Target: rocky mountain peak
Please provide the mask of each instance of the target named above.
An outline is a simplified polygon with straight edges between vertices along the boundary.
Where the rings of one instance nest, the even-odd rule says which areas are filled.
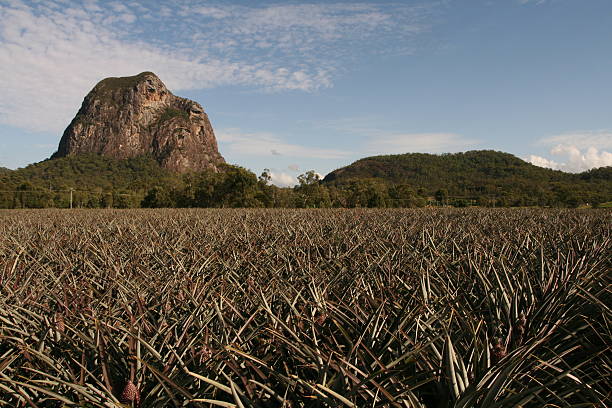
[[[79,111],[65,131],[60,142],[59,147],[53,158],[82,154],[98,154],[119,159],[123,159],[143,155],[151,155],[165,168],[179,172],[200,171],[208,169],[215,171],[225,161],[218,151],[215,135],[207,115],[201,105],[194,101],[173,95],[159,78],[153,72],[144,72],[134,76],[115,78],[107,78],[99,82],[85,98]]]

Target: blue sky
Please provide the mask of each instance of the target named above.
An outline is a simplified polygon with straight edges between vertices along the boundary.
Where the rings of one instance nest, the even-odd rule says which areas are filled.
[[[103,77],[132,75],[153,70],[175,94],[199,101],[210,115],[225,160],[259,172],[270,167],[275,184],[290,185],[297,175],[311,169],[323,174],[369,155],[414,152],[442,153],[481,149],[504,150],[539,165],[575,172],[612,163],[612,0],[482,0],[308,1],[82,1],[52,0],[38,1],[0,0],[0,166],[15,168],[48,158],[55,150],[63,132],[89,90]]]

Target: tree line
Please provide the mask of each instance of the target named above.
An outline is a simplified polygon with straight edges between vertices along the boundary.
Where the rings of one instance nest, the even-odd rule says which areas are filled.
[[[0,208],[10,209],[21,208],[189,208],[197,207],[216,208],[262,207],[267,208],[352,208],[358,207],[379,208],[408,208],[430,206],[452,206],[456,207],[477,206],[493,207],[534,206],[576,207],[585,203],[569,196],[565,192],[549,197],[519,196],[511,194],[472,196],[452,196],[447,189],[438,189],[432,192],[405,184],[390,184],[375,178],[351,180],[340,186],[324,184],[313,170],[298,176],[298,183],[295,187],[283,188],[271,184],[270,171],[266,170],[259,176],[244,168],[227,165],[223,172],[208,172],[184,175],[179,182],[161,183],[146,189],[129,190],[125,188],[107,191],[101,188],[89,190],[68,189],[56,190],[34,185],[28,182],[20,184],[15,190],[0,190]]]
[[[164,170],[151,158],[143,157],[126,160],[115,160],[97,156],[79,156],[44,161],[15,171],[0,168],[0,208],[135,208],[196,207],[226,208],[239,207],[294,208],[352,208],[356,207],[389,208],[436,206],[477,206],[494,207],[527,206],[575,207],[585,205],[595,207],[605,205],[611,200],[608,168],[566,178],[553,174],[557,179],[543,181],[532,168],[530,177],[519,177],[506,167],[504,178],[488,178],[471,176],[467,170],[455,168],[453,174],[442,173],[432,167],[431,174],[423,172],[420,180],[405,173],[395,177],[381,176],[361,168],[353,170],[349,178],[336,175],[330,179],[321,180],[313,170],[299,176],[296,187],[283,188],[272,185],[270,170],[265,170],[260,176],[240,166],[226,165],[218,172],[207,172],[179,175]],[[580,184],[575,183],[575,177],[591,177]],[[428,169],[424,159],[422,168]]]

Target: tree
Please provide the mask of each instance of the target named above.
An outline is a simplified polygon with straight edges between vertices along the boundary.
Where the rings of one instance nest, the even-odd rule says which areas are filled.
[[[148,191],[141,204],[142,208],[170,208],[175,206],[175,203],[173,199],[173,195],[166,189],[160,186],[156,186]]]
[[[395,207],[413,207],[417,206],[417,202],[416,195],[415,191],[407,184],[399,184],[393,186],[389,188],[388,193],[392,201],[392,205]]]
[[[266,168],[261,174],[258,179],[258,191],[256,195],[256,199],[262,203],[264,207],[269,208],[275,206],[275,193],[277,189],[275,186],[270,185],[272,179],[270,170]]]
[[[352,180],[348,188],[349,192],[347,200],[347,207],[368,207],[372,208],[379,207],[387,207],[390,199],[387,186],[379,180],[373,179],[361,179],[357,180]]]
[[[46,190],[41,189],[34,186],[31,183],[27,182],[18,186],[17,189],[18,202],[17,207],[26,208],[43,208],[48,207],[53,205],[50,193]]]
[[[308,186],[318,184],[321,178],[320,178],[319,174],[314,171],[315,170],[311,170],[307,172],[298,176],[298,180],[300,187]]]
[[[258,180],[261,184],[266,185],[270,184],[271,180],[271,174],[270,169],[266,168],[265,168],[259,177]]]
[[[447,205],[446,204],[448,197],[448,191],[445,189],[440,189],[435,192],[435,197],[437,201],[443,205]]]
[[[198,175],[197,179],[193,180],[193,190],[192,194],[193,198],[193,206],[198,207],[221,207],[222,203],[218,202],[221,200],[217,196],[219,193],[218,188],[221,183],[222,175],[220,174],[209,172],[205,172]],[[192,189],[191,184],[185,188]],[[183,195],[187,197],[188,193]]]
[[[331,207],[332,202],[327,188],[320,183],[321,178],[313,169],[307,172],[298,176],[298,181],[299,185],[295,186],[294,190],[298,195],[296,203],[298,207],[307,208],[326,208]]]
[[[240,207],[260,207],[263,205],[255,198],[257,191],[258,181],[256,175],[248,170],[237,166],[233,166],[230,170],[225,173],[223,182],[218,186],[220,195],[220,201],[226,206],[237,208]]]
[[[113,204],[114,208],[124,209],[131,208],[137,208],[142,200],[138,198],[136,194],[127,190],[121,190],[113,192]]]

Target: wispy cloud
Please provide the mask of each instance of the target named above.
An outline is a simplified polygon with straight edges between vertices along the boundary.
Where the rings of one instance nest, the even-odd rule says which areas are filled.
[[[239,129],[223,129],[216,132],[216,135],[222,150],[234,155],[261,156],[285,156],[293,158],[328,159],[342,159],[347,157],[352,153],[335,149],[330,149],[306,146],[287,142],[280,137],[272,133],[260,132],[249,133],[243,132]]]
[[[396,154],[412,152],[422,152],[433,153],[452,152],[464,150],[468,149],[477,145],[478,141],[474,139],[470,139],[454,133],[407,133],[403,134],[393,134],[374,137],[366,144],[365,152],[373,154]]]
[[[386,52],[399,52],[419,33],[428,30],[427,22],[433,6],[380,5],[376,3],[336,4],[301,4],[260,6],[216,5],[199,1],[113,2],[90,0],[71,2],[56,0],[29,3],[18,0],[0,2],[0,122],[29,130],[60,132],[78,109],[83,96],[103,77],[132,75],[147,70],[155,71],[172,90],[199,89],[227,85],[253,87],[266,91],[283,91],[290,90],[310,92],[331,86],[338,67],[348,59],[371,54],[384,43]]]
[[[35,149],[39,149],[48,150],[57,147],[55,144],[35,144],[31,147],[37,148]]]
[[[593,147],[600,149],[612,149],[612,131],[608,130],[599,130],[597,131],[578,131],[565,133],[541,139],[537,144],[544,145],[572,145],[582,149]]]
[[[477,147],[480,141],[476,139],[465,137],[457,133],[447,132],[404,132],[393,129],[400,125],[386,123],[386,127],[378,126],[382,122],[386,122],[384,118],[375,116],[369,117],[351,117],[319,122],[315,126],[321,129],[328,129],[345,134],[352,137],[358,135],[363,141],[360,145],[354,148],[362,155],[381,154],[396,154],[414,152],[445,153],[466,150]]]
[[[604,130],[598,131],[589,131],[571,132],[544,138],[539,141],[538,144],[550,147],[549,153],[556,159],[551,159],[536,155],[529,155],[526,160],[537,166],[572,172],[580,172],[595,168],[607,166],[612,166],[612,153],[603,149],[612,149],[612,132]]]
[[[521,5],[525,5],[530,4],[540,5],[551,1],[549,0],[517,0]]]
[[[284,156],[294,158],[325,159],[356,159],[367,155],[396,154],[415,152],[441,153],[467,150],[478,145],[479,140],[467,138],[455,133],[396,133],[378,130],[369,132],[361,142],[355,142],[351,151],[345,150],[322,148],[290,143],[280,136],[269,132],[244,132],[239,129],[222,129],[216,133],[222,150],[233,155],[256,156]],[[297,171],[298,165],[292,165],[291,170]]]
[[[204,28],[189,39],[208,49],[220,49],[224,52],[244,56],[245,52],[268,52],[277,57],[281,56],[296,57],[303,61],[318,61],[329,65],[333,60],[364,53],[369,55],[374,51],[380,51],[384,47],[373,47],[374,44],[385,44],[384,51],[390,53],[405,50],[415,35],[429,30],[431,13],[443,2],[437,1],[403,3],[362,1],[350,4],[344,2],[320,4],[305,3],[277,4],[256,7],[236,5],[197,6],[198,1],[188,1],[179,6],[177,13],[182,18],[181,22]],[[171,25],[166,29],[174,31],[175,27]]]

